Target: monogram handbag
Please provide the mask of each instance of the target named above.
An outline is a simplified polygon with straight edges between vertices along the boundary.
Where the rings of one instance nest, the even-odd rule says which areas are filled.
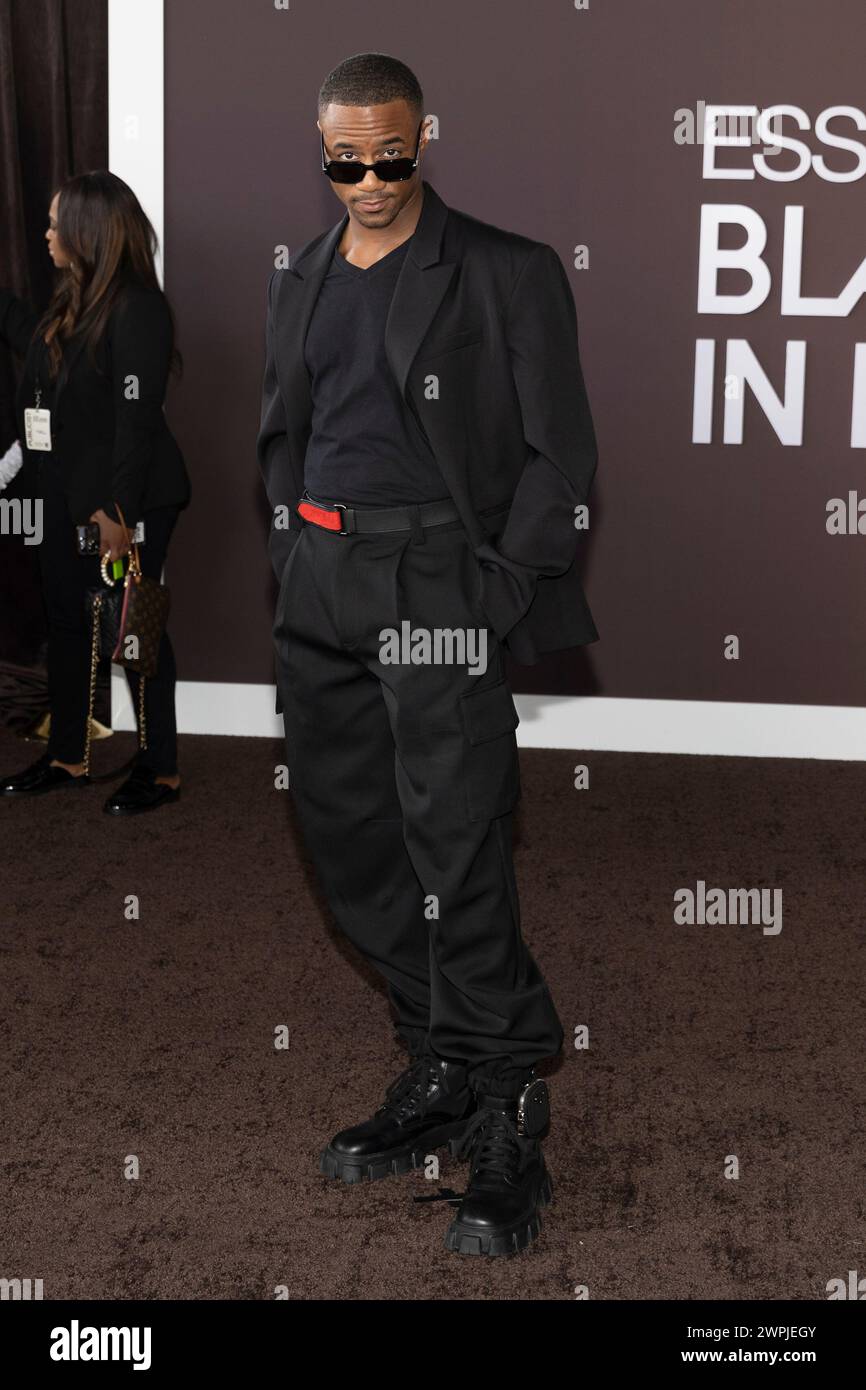
[[[155,675],[158,667],[159,649],[170,606],[170,594],[167,587],[142,573],[137,545],[130,535],[119,504],[115,505],[124,534],[128,566],[121,585],[109,577],[106,555],[100,565],[104,585],[88,591],[87,604],[91,615],[92,635],[89,705],[85,752],[85,770],[89,775],[91,729],[99,656],[109,656],[111,660],[134,670],[139,673],[138,728],[140,750],[147,748],[144,703],[145,679]]]

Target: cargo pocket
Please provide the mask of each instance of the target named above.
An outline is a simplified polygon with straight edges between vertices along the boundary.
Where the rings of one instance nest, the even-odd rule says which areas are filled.
[[[505,814],[514,808],[520,788],[516,734],[519,718],[507,682],[503,679],[494,685],[470,692],[461,697],[461,709],[466,739],[465,762],[465,779],[468,816],[471,821],[488,820]]]

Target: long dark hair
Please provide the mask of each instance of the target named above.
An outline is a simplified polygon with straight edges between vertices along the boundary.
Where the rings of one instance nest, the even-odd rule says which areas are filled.
[[[125,285],[134,284],[160,291],[155,265],[157,237],[133,190],[122,180],[107,170],[98,170],[70,177],[57,191],[57,236],[71,263],[62,270],[50,302],[38,330],[47,345],[51,377],[58,375],[62,354],[62,341],[80,331],[91,355],[103,337],[109,317]],[[172,368],[179,372],[182,358],[172,345]],[[173,337],[175,322],[169,305]]]

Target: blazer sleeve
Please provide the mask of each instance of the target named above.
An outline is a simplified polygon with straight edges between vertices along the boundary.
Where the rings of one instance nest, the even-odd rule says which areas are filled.
[[[165,427],[163,406],[171,359],[173,337],[170,313],[164,297],[157,291],[133,289],[126,292],[113,317],[110,352],[115,418],[111,495],[103,500],[102,507],[111,518],[118,519],[113,503],[119,502],[128,526],[131,530],[141,517],[148,477],[158,440]]]
[[[22,357],[26,355],[39,321],[40,316],[31,306],[15,296],[11,291],[0,289],[0,340],[15,354]]]
[[[256,448],[258,465],[262,476],[271,510],[271,520],[268,545],[271,563],[278,580],[282,579],[283,570],[292,543],[285,531],[278,532],[274,526],[274,509],[281,502],[286,480],[291,474],[288,447],[286,417],[279,385],[275,348],[275,299],[278,273],[275,269],[269,278],[267,290],[266,339],[266,359],[263,381],[260,422]],[[283,713],[282,693],[278,679],[276,683],[275,714]]]
[[[287,423],[279,383],[275,349],[275,304],[279,271],[275,270],[270,276],[267,292],[266,342],[266,360],[263,380],[260,421],[256,447],[257,459],[271,510],[271,522],[269,536],[269,551],[273,569],[279,581],[292,541],[286,531],[276,531],[274,527],[274,508],[286,502],[285,492],[286,480],[292,476],[288,450]]]
[[[597,444],[579,356],[577,320],[574,298],[562,263],[554,248],[539,242],[527,256],[513,288],[506,315],[506,337],[529,455],[516,488],[506,525],[496,544],[484,543],[475,552],[481,564],[481,597],[498,637],[504,638],[531,607],[540,578],[565,574],[576,558],[581,535],[574,525],[574,507],[586,502],[597,465]]]

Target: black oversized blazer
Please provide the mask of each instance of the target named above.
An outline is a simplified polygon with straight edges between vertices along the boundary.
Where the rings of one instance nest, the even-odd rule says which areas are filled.
[[[586,501],[597,463],[596,440],[580,363],[574,301],[562,262],[551,246],[498,228],[447,207],[425,180],[422,211],[395,289],[386,324],[385,348],[396,382],[428,438],[443,480],[443,494],[452,496],[479,561],[481,601],[494,630],[519,662],[534,663],[544,652],[592,642],[599,637],[576,568],[579,538],[574,509]],[[317,296],[349,214],[330,230],[311,241],[269,280],[265,375],[257,454],[273,515],[269,546],[278,579],[304,523],[293,510],[303,491],[303,464],[311,427],[312,399],[302,346]],[[479,520],[479,514],[501,502],[512,503],[505,523],[494,533]]]
[[[52,453],[59,466],[72,523],[83,524],[99,507],[115,518],[114,503],[118,501],[130,528],[151,508],[187,504],[191,490],[183,456],[162,413],[172,347],[172,329],[169,308],[161,291],[130,283],[121,291],[109,317],[104,335],[93,356],[77,335],[65,345],[62,365],[55,386],[51,423]],[[16,403],[20,440],[24,446],[23,409],[34,404],[32,389],[34,371],[41,348],[34,335],[40,315],[10,292],[0,289],[0,338],[26,362]],[[41,460],[47,456],[38,452],[30,457]]]

